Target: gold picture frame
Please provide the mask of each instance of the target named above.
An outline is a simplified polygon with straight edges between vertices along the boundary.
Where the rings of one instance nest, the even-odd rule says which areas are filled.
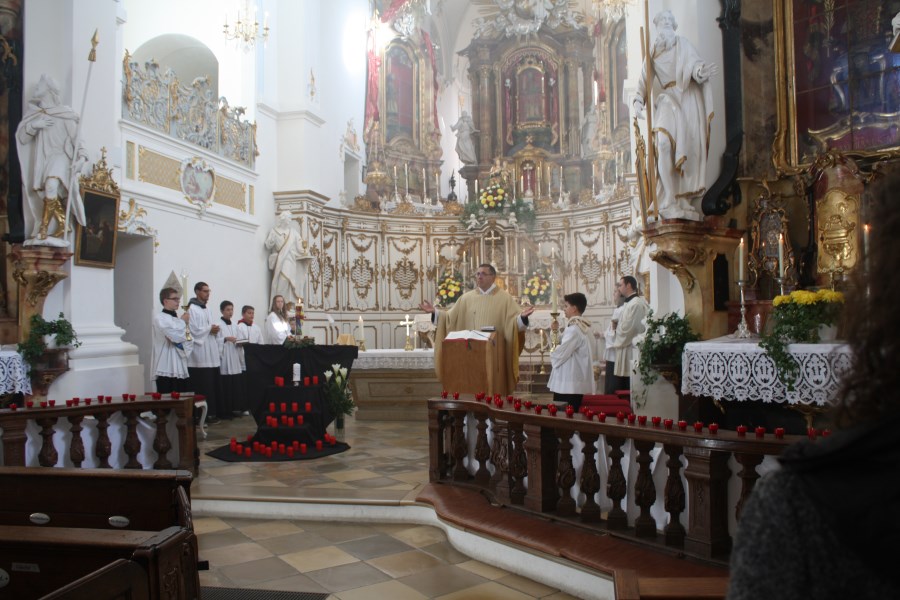
[[[111,269],[115,267],[116,249],[119,221],[120,191],[106,163],[106,148],[101,151],[101,158],[93,167],[91,175],[80,179],[80,191],[84,207],[85,224],[76,224],[75,265]]]
[[[844,86],[849,86],[849,70],[842,75],[840,67],[833,67],[827,76],[820,77],[829,84],[817,88],[810,86],[804,99],[807,105],[801,109],[798,103],[799,76],[813,77],[812,72],[819,67],[816,52],[825,52],[829,58],[852,53],[875,62],[877,52],[888,52],[888,43],[879,46],[875,38],[854,32],[852,36],[842,30],[842,19],[847,20],[845,7],[828,7],[808,19],[794,13],[794,2],[790,0],[773,0],[775,45],[777,127],[772,149],[773,163],[779,174],[795,175],[809,167],[814,157],[830,148],[837,148],[853,158],[900,158],[900,138],[887,142],[900,116],[900,111],[889,112],[855,104],[857,95],[845,92]],[[800,115],[816,114],[817,97],[825,90],[833,95],[833,101],[846,108],[846,116],[817,128],[799,129]],[[799,46],[803,54],[798,60],[796,34],[802,34],[801,28],[806,28],[807,42]],[[878,28],[887,23],[886,33],[890,32],[890,16],[882,16],[881,20],[867,26]],[[863,147],[853,141],[853,137],[868,140]],[[805,140],[806,148],[801,147],[801,139]],[[881,76],[888,77],[890,72],[886,71]]]

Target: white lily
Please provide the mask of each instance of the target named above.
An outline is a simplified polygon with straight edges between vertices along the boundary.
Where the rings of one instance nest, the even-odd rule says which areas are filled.
[[[339,373],[337,376],[336,374],[336,383],[338,387],[340,387],[342,383],[342,379]]]
[[[327,382],[328,381],[329,381],[333,374],[332,371],[329,370],[324,373]]]
[[[347,369],[346,367],[342,367],[341,369],[340,367],[340,375],[344,378],[346,379],[347,375]]]
[[[340,371],[341,367],[340,363],[336,363],[331,365],[333,371],[336,373]]]

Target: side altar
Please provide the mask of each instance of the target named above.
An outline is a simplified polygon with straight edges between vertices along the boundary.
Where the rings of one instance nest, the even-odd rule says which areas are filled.
[[[354,364],[354,371],[350,383],[357,408],[356,420],[392,420],[425,422],[427,418],[427,398],[439,396],[442,386],[436,375],[434,365],[434,352],[431,348],[410,351],[387,349],[378,349],[360,352]]]

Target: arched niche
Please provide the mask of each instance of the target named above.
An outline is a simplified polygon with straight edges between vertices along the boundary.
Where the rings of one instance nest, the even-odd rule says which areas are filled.
[[[149,40],[136,49],[132,56],[135,62],[142,65],[148,61],[153,60],[160,65],[160,73],[170,68],[182,83],[188,84],[199,77],[208,77],[213,99],[218,97],[218,77],[219,63],[214,53],[205,45],[195,38],[180,34],[164,34]]]

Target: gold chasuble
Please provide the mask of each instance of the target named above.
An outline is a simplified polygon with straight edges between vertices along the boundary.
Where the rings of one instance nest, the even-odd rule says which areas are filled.
[[[519,355],[524,347],[525,339],[524,333],[518,330],[517,318],[522,309],[508,292],[496,286],[490,294],[483,294],[477,289],[466,293],[447,311],[440,311],[437,323],[435,351],[435,370],[440,379],[440,364],[443,342],[448,333],[461,330],[479,330],[483,327],[494,326],[498,336],[502,335],[506,343],[507,357],[505,372],[505,380],[501,387],[508,394],[514,390],[518,379],[518,369]]]

